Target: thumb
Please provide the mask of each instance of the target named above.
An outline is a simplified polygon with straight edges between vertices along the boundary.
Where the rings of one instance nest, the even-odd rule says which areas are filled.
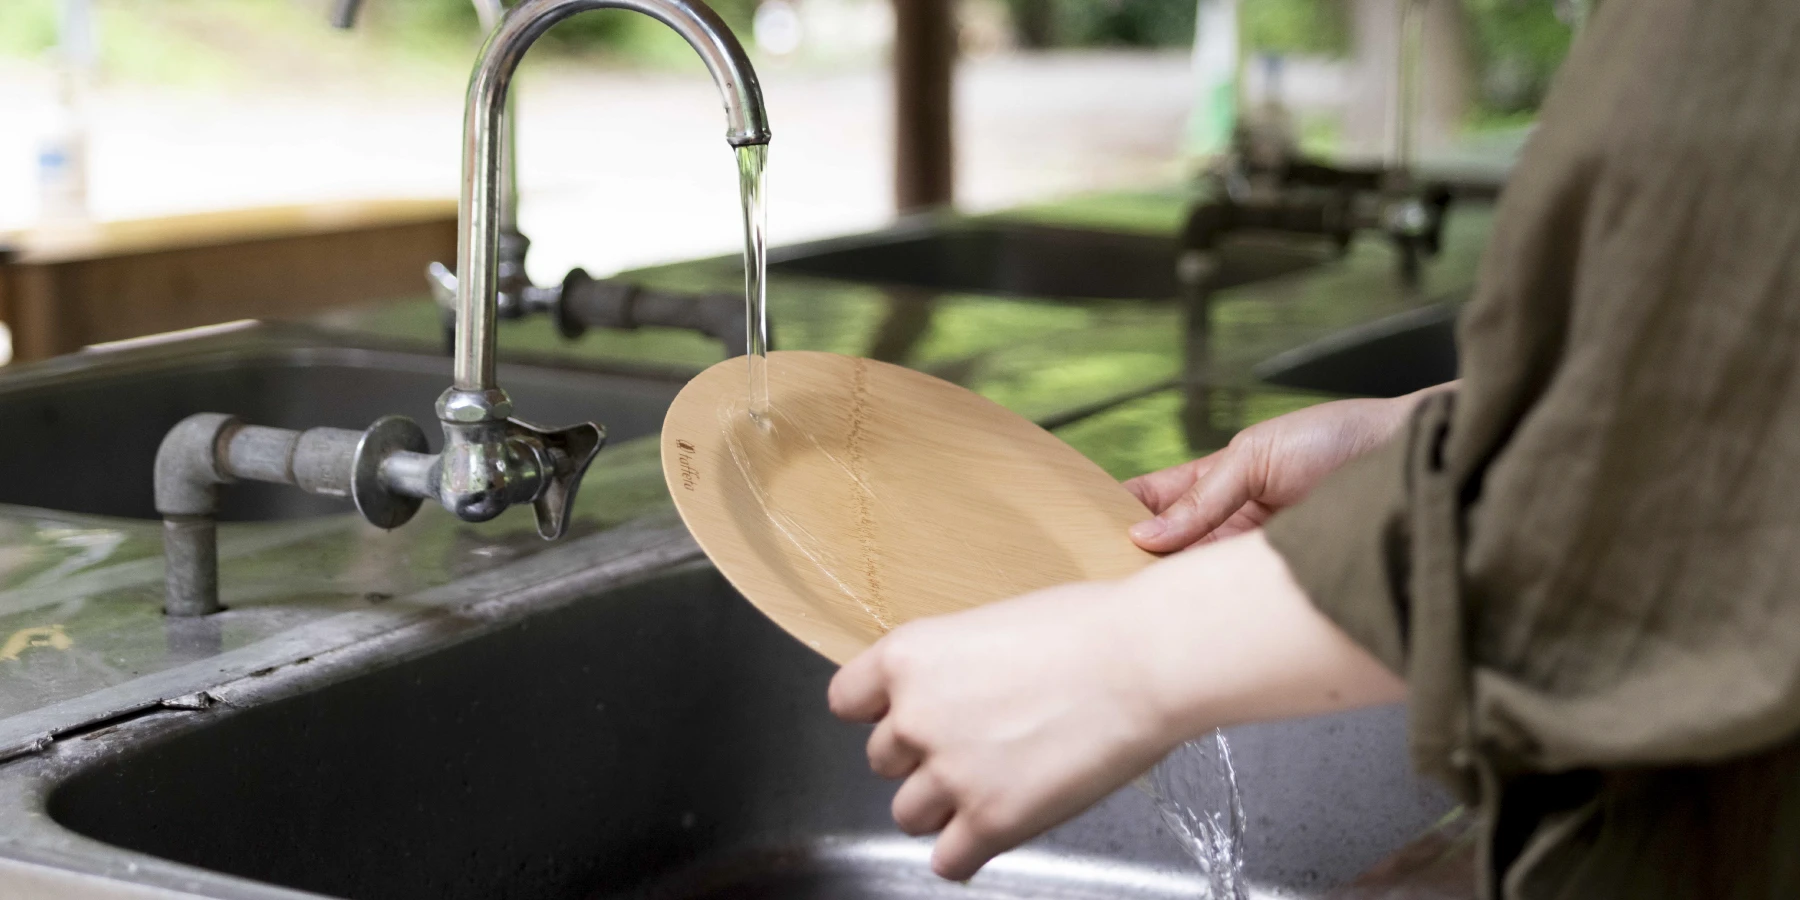
[[[1173,552],[1190,546],[1215,530],[1253,498],[1247,454],[1235,453],[1231,459],[1215,466],[1161,514],[1132,526],[1130,536],[1141,548],[1154,552]]]

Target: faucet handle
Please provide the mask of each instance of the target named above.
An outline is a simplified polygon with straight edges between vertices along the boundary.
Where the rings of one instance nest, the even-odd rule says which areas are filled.
[[[577,491],[590,464],[605,443],[606,433],[603,425],[587,422],[557,430],[547,430],[517,419],[509,419],[508,423],[515,436],[524,438],[538,454],[542,475],[541,487],[533,502],[538,532],[545,540],[554,540],[564,535],[568,527]]]
[[[444,351],[447,356],[455,356],[456,308],[456,275],[441,262],[433,261],[426,267],[426,278],[434,301],[438,308]]]

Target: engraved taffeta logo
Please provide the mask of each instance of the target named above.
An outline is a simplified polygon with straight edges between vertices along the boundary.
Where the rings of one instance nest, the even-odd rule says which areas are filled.
[[[697,450],[691,442],[684,439],[677,439],[675,443],[679,451],[678,458],[680,475],[684,489],[690,491],[695,491],[699,477],[699,473],[693,462],[693,455]]]

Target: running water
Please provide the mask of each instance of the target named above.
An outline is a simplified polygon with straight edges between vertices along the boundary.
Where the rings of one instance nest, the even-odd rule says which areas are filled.
[[[1206,882],[1205,900],[1248,900],[1242,856],[1244,814],[1226,739],[1220,732],[1182,744],[1151,771],[1144,784],[1166,825],[1198,863]],[[744,256],[747,344],[749,369],[748,412],[759,424],[771,423],[767,363],[769,333],[766,290],[766,214],[765,175],[767,144],[739,147],[737,153],[745,238]]]
[[[1150,772],[1146,786],[1165,824],[1195,859],[1205,879],[1205,900],[1248,900],[1248,887],[1243,877],[1243,842],[1245,817],[1227,742],[1221,731],[1180,745]]]
[[[767,367],[769,330],[767,318],[766,273],[766,222],[765,171],[768,149],[766,143],[740,147],[736,150],[744,224],[745,246],[744,252],[747,344],[749,371],[749,412],[752,418],[765,421],[770,407]]]

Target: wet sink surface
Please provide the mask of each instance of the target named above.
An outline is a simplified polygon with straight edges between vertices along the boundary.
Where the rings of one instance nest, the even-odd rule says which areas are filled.
[[[1175,237],[1064,228],[994,221],[959,221],[948,225],[903,227],[881,232],[771,250],[770,271],[948,293],[969,293],[1026,298],[1172,300],[1181,295],[1176,273],[1179,244]],[[1315,250],[1269,243],[1233,243],[1221,249],[1221,270],[1213,287],[1221,289],[1301,271],[1318,265],[1325,257]]]
[[[0,471],[32,475],[0,479],[0,502],[70,512],[155,519],[152,478],[154,456],[165,432],[187,415],[203,411],[234,414],[253,424],[298,429],[321,426],[361,429],[383,415],[402,414],[419,421],[435,450],[442,440],[433,408],[438,395],[450,384],[450,361],[444,357],[387,350],[345,347],[252,346],[121,364],[66,378],[22,381],[0,388],[0,421],[8,422],[6,440],[0,442]],[[554,427],[591,419],[606,425],[611,442],[653,433],[681,384],[677,380],[502,365],[499,375],[521,418]],[[223,521],[257,521],[344,513],[346,504],[279,485],[241,483],[221,492]]]
[[[506,624],[487,633],[332,684],[327,679],[272,702],[123,729],[115,747],[86,762],[49,794],[48,811],[61,826],[122,848],[266,883],[344,898],[818,898],[1172,898],[1199,895],[1181,848],[1163,834],[1146,797],[1131,788],[995,866],[967,887],[936,881],[927,870],[928,845],[898,837],[887,815],[894,787],[867,772],[863,746],[868,730],[839,723],[824,708],[825,687],[834,669],[762,618],[710,569],[695,566]],[[1310,892],[1341,882],[1428,827],[1447,804],[1408,772],[1400,711],[1386,710],[1237,730],[1233,739],[1250,822],[1249,873],[1260,884]],[[202,889],[218,897],[278,896],[230,887]]]

